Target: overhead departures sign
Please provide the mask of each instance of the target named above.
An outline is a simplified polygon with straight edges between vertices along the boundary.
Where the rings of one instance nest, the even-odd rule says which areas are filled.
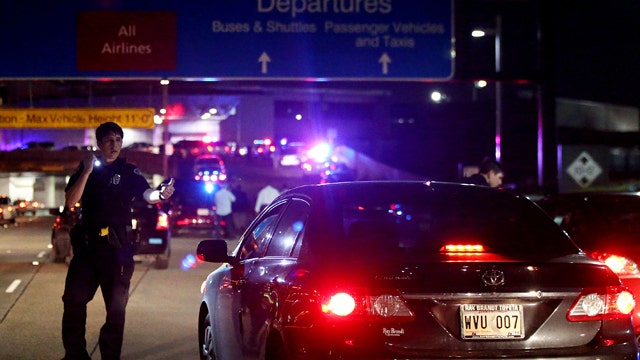
[[[246,79],[349,80],[354,79],[399,80],[450,79],[453,75],[453,0],[184,0],[107,2],[101,0],[61,1],[52,6],[49,0],[23,0],[0,5],[0,10],[6,15],[0,25],[0,31],[7,35],[0,44],[0,53],[12,55],[0,57],[0,78],[153,78],[207,80]]]
[[[45,128],[49,129],[62,128],[94,128],[107,121],[113,121],[125,128],[137,128],[154,129],[154,118],[155,110],[152,108],[120,108],[116,109],[102,108],[63,109],[51,108],[25,109],[4,109],[0,108],[0,128]]]

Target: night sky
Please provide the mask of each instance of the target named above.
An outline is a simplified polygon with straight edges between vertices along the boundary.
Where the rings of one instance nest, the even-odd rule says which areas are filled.
[[[640,1],[632,0],[592,1],[562,0],[553,2],[556,9],[555,28],[555,73],[557,74],[555,87],[557,96],[591,100],[619,105],[640,106],[640,14]]]

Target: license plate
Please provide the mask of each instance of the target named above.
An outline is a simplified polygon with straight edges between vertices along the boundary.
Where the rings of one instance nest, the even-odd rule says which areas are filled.
[[[523,316],[523,306],[519,304],[462,304],[460,307],[461,333],[463,339],[520,339],[524,337]]]
[[[209,216],[210,212],[208,208],[198,208],[197,211],[197,215],[200,216]]]

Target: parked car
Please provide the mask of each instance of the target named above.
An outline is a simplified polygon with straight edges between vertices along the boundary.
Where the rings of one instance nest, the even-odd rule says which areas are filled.
[[[534,358],[539,359],[635,358],[638,352],[631,315],[635,304],[634,297],[608,267],[583,253],[539,207],[523,196],[504,190],[459,184],[431,182],[379,182],[370,181],[307,185],[289,190],[278,197],[256,217],[229,256],[225,240],[202,240],[197,247],[198,260],[224,264],[208,275],[201,287],[198,324],[200,358],[218,360],[249,358],[278,359]]]
[[[640,193],[631,193],[591,192],[587,193],[570,193],[550,195],[537,201],[540,206],[566,231],[579,247],[583,249],[588,255],[606,264],[621,278],[623,284],[632,290],[635,295],[640,296],[640,270],[637,266],[640,262]],[[635,333],[640,337],[640,306],[634,312]]]
[[[29,214],[35,216],[37,211],[44,208],[43,204],[37,201],[30,201],[28,200],[21,199],[17,200],[14,200],[13,203],[14,206],[18,215],[25,215]]]
[[[16,224],[17,211],[15,207],[12,203],[10,197],[4,196],[0,196],[0,224],[6,227],[10,224]]]
[[[132,203],[132,227],[136,234],[136,255],[138,259],[145,257],[154,257],[154,266],[159,269],[168,269],[171,253],[169,223],[168,214],[162,210],[160,204],[150,204],[143,200]],[[73,255],[70,236],[71,228],[80,221],[82,215],[80,203],[70,208],[66,207],[62,210],[51,208],[50,213],[57,216],[52,227],[51,241],[52,245],[52,251],[51,255],[54,262],[69,262]]]
[[[175,192],[169,201],[170,207],[170,222],[173,236],[179,236],[187,234],[200,234],[204,232],[208,236],[212,236],[221,234],[221,227],[215,212],[216,209],[214,199],[215,188],[207,186],[211,184],[209,184],[198,181],[183,179],[175,182]]]
[[[64,207],[61,209],[50,209],[49,212],[56,217],[52,226],[51,240],[52,250],[51,257],[54,262],[69,262],[73,256],[73,250],[71,245],[70,232],[74,225],[80,221],[81,215],[81,210],[80,205],[78,202],[74,207]]]

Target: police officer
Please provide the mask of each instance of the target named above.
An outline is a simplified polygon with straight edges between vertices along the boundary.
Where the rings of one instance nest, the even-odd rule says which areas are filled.
[[[80,201],[82,208],[82,221],[70,231],[74,254],[69,266],[62,298],[64,306],[62,325],[62,336],[66,359],[90,359],[86,346],[85,332],[88,302],[92,300],[99,286],[103,296],[106,309],[106,321],[100,330],[99,343],[102,360],[120,359],[123,338],[126,306],[128,299],[130,282],[134,269],[134,241],[131,226],[131,203],[134,198],[143,198],[150,203],[156,203],[171,196],[174,190],[172,181],[156,190],[152,190],[140,170],[119,156],[122,147],[123,129],[115,122],[107,122],[100,125],[95,132],[97,143],[102,155],[97,159],[92,153],[83,160],[77,170],[70,178],[65,190],[66,206],[73,206]]]

